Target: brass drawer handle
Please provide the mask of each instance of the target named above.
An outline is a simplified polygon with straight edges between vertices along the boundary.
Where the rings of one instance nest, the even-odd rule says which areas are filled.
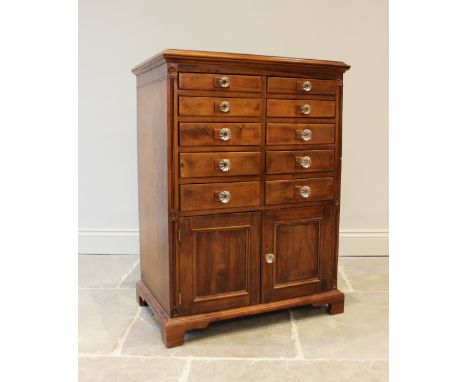
[[[229,77],[225,76],[222,76],[219,80],[218,82],[221,88],[226,88],[230,87],[230,81]]]
[[[312,88],[312,85],[310,81],[304,81],[301,86],[301,89],[306,92],[310,92]]]
[[[228,113],[230,110],[230,103],[227,101],[222,101],[219,105],[219,110],[223,113]]]
[[[300,136],[303,141],[310,141],[312,138],[312,131],[309,129],[305,129],[300,132]]]
[[[221,159],[218,164],[219,168],[224,172],[228,172],[231,168],[231,161],[228,159]]]
[[[231,130],[228,128],[222,128],[219,132],[219,138],[224,141],[229,141],[231,138]]]
[[[300,105],[300,110],[302,114],[307,115],[309,115],[311,112],[311,106],[309,104],[305,104],[301,106]]]
[[[303,168],[310,168],[312,163],[311,158],[308,156],[303,156],[305,157],[300,157],[298,161],[299,165]]]
[[[300,187],[299,192],[301,197],[305,198],[309,198],[311,194],[311,188],[309,186],[305,185],[305,186]]]
[[[219,199],[221,203],[226,204],[230,202],[231,198],[231,193],[228,191],[221,191],[219,194]]]
[[[275,259],[275,255],[273,253],[269,253],[265,255],[265,259],[268,264],[272,264],[273,263]]]

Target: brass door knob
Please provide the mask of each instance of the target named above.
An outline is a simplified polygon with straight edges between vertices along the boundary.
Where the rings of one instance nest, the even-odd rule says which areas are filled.
[[[219,168],[224,172],[228,172],[231,168],[231,161],[228,159],[221,159],[218,164]]]
[[[220,78],[218,82],[221,87],[224,88],[228,88],[230,85],[230,81],[229,77],[225,76],[224,76]]]
[[[311,194],[311,188],[309,186],[305,185],[306,186],[302,186],[299,191],[301,196],[301,197],[305,198],[309,198]]]
[[[219,110],[223,113],[228,113],[230,110],[230,103],[227,101],[222,101],[219,105]]]
[[[310,141],[312,137],[312,131],[309,129],[305,129],[301,131],[300,136],[303,141]]]
[[[309,115],[311,112],[311,106],[308,104],[303,104],[305,105],[300,106],[300,110],[303,115]]]
[[[231,138],[231,130],[228,128],[221,128],[219,132],[219,138],[224,141],[229,141]]]
[[[269,253],[265,255],[265,259],[268,264],[269,264],[273,263],[275,259],[275,255],[273,253]]]
[[[231,193],[228,191],[221,191],[219,194],[219,199],[221,203],[226,204],[230,202],[231,198]]]
[[[304,81],[301,86],[302,90],[306,92],[307,92],[311,91],[312,87],[312,85],[310,81]]]
[[[299,161],[300,166],[304,168],[310,168],[312,163],[311,158],[308,156],[303,156],[305,157],[301,157]]]

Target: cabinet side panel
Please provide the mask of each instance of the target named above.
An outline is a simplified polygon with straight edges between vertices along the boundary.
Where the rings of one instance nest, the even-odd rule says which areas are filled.
[[[139,205],[141,278],[152,294],[166,311],[170,313],[170,298],[169,273],[170,251],[169,237],[168,174],[167,160],[168,156],[168,130],[167,122],[168,93],[167,78],[159,78],[137,88],[138,138],[138,171]]]
[[[343,93],[343,74],[337,76],[336,97],[336,123],[335,140],[336,144],[335,155],[335,164],[336,162],[335,177],[336,184],[335,191],[335,206],[333,210],[334,222],[333,247],[333,256],[331,280],[331,289],[337,289],[338,268],[339,246],[339,232],[340,218],[341,184],[342,153],[342,115]]]

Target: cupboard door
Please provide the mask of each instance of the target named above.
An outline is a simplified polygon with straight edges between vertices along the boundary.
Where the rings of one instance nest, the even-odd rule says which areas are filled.
[[[281,209],[265,211],[263,228],[264,239],[262,259],[262,302],[267,302],[313,294],[330,289],[332,254],[333,206],[318,206],[316,207]]]
[[[180,219],[181,240],[179,245],[180,295],[180,306],[182,314],[193,314],[228,309],[259,303],[259,278],[260,236],[261,218],[260,213],[236,213],[232,214],[189,217]]]

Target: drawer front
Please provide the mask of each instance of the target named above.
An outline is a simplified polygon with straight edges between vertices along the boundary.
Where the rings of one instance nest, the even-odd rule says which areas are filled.
[[[179,89],[190,90],[214,90],[248,92],[261,92],[261,76],[232,75],[214,74],[185,73],[179,73]]]
[[[333,199],[334,192],[333,179],[332,177],[327,177],[323,178],[296,179],[288,180],[284,180],[266,181],[266,204],[272,205],[286,203],[297,203],[311,201],[328,200]]]
[[[180,177],[224,176],[256,175],[260,173],[260,152],[215,152],[211,153],[180,153]]]
[[[267,91],[271,93],[300,94],[335,94],[336,88],[336,82],[333,80],[319,80],[315,79],[293,78],[269,77],[268,80]]]
[[[252,182],[215,183],[205,184],[189,184],[180,186],[180,202],[182,211],[188,211],[208,209],[214,209],[238,207],[247,207],[260,205],[260,182],[256,181]]]
[[[179,115],[196,116],[260,116],[261,108],[261,99],[239,98],[226,98],[204,97],[179,97]]]
[[[333,124],[300,124],[278,123],[268,123],[267,128],[267,145],[306,144],[330,144],[334,143],[335,125]]]
[[[261,127],[261,123],[180,123],[179,127],[180,145],[183,146],[221,145],[260,145],[261,141],[260,137]]]
[[[272,117],[300,117],[304,118],[317,117],[335,117],[335,101],[304,100],[292,100],[268,99],[267,104],[267,116]]]
[[[334,150],[311,150],[309,151],[268,151],[266,157],[266,168],[268,174],[293,173],[328,171],[334,171]]]

